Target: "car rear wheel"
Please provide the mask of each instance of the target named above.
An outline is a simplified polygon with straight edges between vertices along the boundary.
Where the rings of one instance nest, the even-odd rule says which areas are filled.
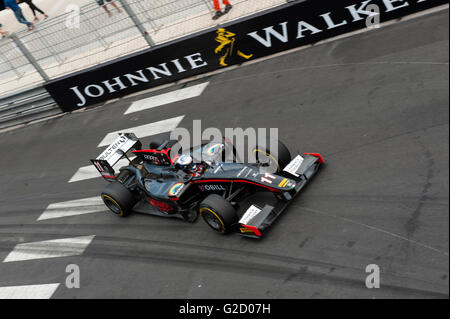
[[[199,210],[201,215],[204,220],[212,229],[221,234],[227,233],[231,230],[231,226],[236,223],[238,219],[235,208],[227,201],[222,197],[216,194],[211,194],[203,200],[200,204],[200,208]]]
[[[253,155],[257,161],[257,162],[265,164],[268,172],[273,173],[277,173],[284,169],[285,166],[291,162],[291,156],[290,152],[283,142],[277,140],[277,149],[272,150],[270,140],[267,140],[266,145],[259,145],[253,149]]]
[[[113,182],[106,187],[102,193],[101,197],[105,205],[115,214],[121,217],[128,216],[131,212],[133,207],[136,203],[136,200],[131,192],[119,182]]]

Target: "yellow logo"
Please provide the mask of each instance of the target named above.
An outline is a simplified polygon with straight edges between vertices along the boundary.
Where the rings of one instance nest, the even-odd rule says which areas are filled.
[[[285,187],[289,180],[287,179],[283,179],[278,186],[281,187]]]
[[[244,54],[242,51],[238,50],[234,53],[235,36],[237,35],[223,28],[219,28],[217,31],[217,36],[215,39],[220,45],[215,48],[215,54],[221,54],[220,61],[220,65],[224,66],[228,66],[227,61],[228,58],[235,54],[247,60],[249,60],[254,54]]]

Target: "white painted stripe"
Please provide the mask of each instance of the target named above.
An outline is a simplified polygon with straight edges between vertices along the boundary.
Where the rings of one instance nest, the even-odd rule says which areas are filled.
[[[207,86],[208,86],[209,82],[206,82],[201,84],[195,85],[185,88],[162,94],[133,102],[130,107],[126,110],[124,114],[129,114],[135,112],[142,111],[148,109],[153,108],[167,104],[178,102],[187,99],[193,98],[201,95]]]
[[[83,236],[71,238],[58,239],[54,240],[17,244],[14,248],[4,260],[3,262],[11,262],[29,260],[49,258],[54,258],[81,255],[94,238],[95,234],[90,236]]]
[[[106,207],[103,202],[100,196],[86,198],[62,202],[50,204],[37,220],[45,220],[66,217],[98,212],[105,211]]]
[[[89,179],[101,177],[101,175],[94,165],[91,164],[91,165],[80,167],[77,171],[71,178],[68,182],[70,183]],[[113,167],[114,169],[129,165],[129,163],[127,159],[120,159]],[[130,157],[131,161],[134,157]]]
[[[145,137],[162,133],[169,132],[175,129],[185,116],[180,116],[164,120],[147,124],[140,126],[120,130],[113,132],[107,134],[99,144],[98,147],[106,146],[111,144],[117,137],[119,133],[133,133],[139,138]]]
[[[49,299],[54,293],[60,284],[58,283],[51,283],[53,284],[32,285],[14,286],[4,287],[0,287],[0,300],[5,299]]]

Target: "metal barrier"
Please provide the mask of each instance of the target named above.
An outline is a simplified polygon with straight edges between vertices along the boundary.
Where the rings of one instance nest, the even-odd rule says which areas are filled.
[[[42,86],[43,82],[51,79],[96,65],[190,34],[212,27],[218,23],[210,19],[214,12],[211,0],[115,0],[122,12],[110,7],[113,14],[110,18],[94,1],[80,8],[75,5],[68,7],[65,14],[40,22],[32,32],[24,31],[13,34],[6,39],[0,41],[0,129],[28,122],[61,113],[55,103]],[[234,19],[286,3],[286,0],[231,0],[234,8],[227,16]]]
[[[51,79],[93,66],[159,44],[212,27],[218,23],[244,16],[285,3],[287,0],[231,0],[234,8],[225,17],[218,21],[211,20],[214,11],[211,0],[115,0],[121,12],[110,6],[111,17],[93,1],[81,7],[74,5],[69,6],[64,14],[38,23],[33,31],[29,32],[25,30],[17,33],[7,39],[0,40],[0,96],[18,89],[35,85],[46,80]]]
[[[62,113],[61,109],[56,104],[45,89],[41,85],[7,95],[0,98],[0,129],[26,123]]]

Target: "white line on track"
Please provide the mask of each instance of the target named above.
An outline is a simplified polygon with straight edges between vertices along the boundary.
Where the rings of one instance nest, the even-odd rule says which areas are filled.
[[[152,108],[160,106],[167,104],[173,103],[192,98],[196,97],[201,95],[205,89],[209,84],[209,82],[205,82],[200,84],[158,95],[144,99],[139,100],[132,103],[130,107],[126,110],[124,114],[128,114],[141,111]]]
[[[100,173],[99,172],[95,167],[95,166],[91,164],[91,165],[80,167],[77,171],[71,178],[68,182],[69,183],[101,177]],[[127,159],[120,159],[113,167],[114,169],[129,165],[129,163]],[[130,157],[131,161],[134,157]]]
[[[51,283],[53,284],[30,285],[14,286],[4,287],[0,287],[0,300],[5,299],[49,299],[54,293],[60,284],[58,283]]]
[[[106,146],[111,144],[117,137],[119,133],[133,133],[139,138],[155,135],[162,133],[169,132],[175,129],[185,116],[180,116],[164,120],[143,125],[135,127],[120,130],[113,132],[107,134],[99,144],[98,147]]]
[[[92,235],[90,236],[84,236],[44,241],[19,244],[17,244],[4,260],[3,262],[12,262],[30,260],[49,258],[55,258],[73,256],[81,255],[92,241],[96,235]]]
[[[102,201],[100,196],[86,198],[62,202],[50,204],[37,220],[45,220],[66,217],[105,211],[106,208]]]

